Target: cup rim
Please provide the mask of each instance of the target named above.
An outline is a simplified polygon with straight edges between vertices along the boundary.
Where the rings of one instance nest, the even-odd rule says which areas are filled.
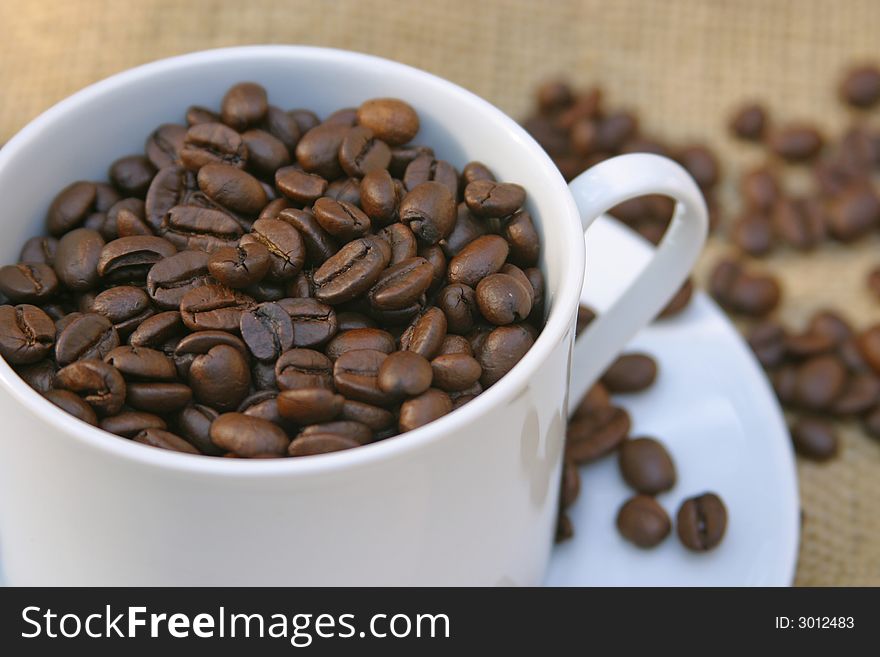
[[[53,404],[25,383],[5,360],[0,357],[0,385],[30,412],[46,421],[67,437],[71,436],[83,445],[125,460],[190,474],[229,476],[235,478],[300,476],[348,469],[398,457],[440,441],[448,434],[462,428],[512,397],[519,383],[534,374],[566,332],[573,329],[571,319],[578,304],[584,276],[583,234],[578,211],[568,186],[548,155],[518,123],[486,100],[452,82],[417,68],[380,57],[341,49],[292,45],[253,45],[204,50],[162,59],[122,71],[88,86],[55,104],[27,124],[0,149],[0,169],[10,165],[40,131],[74,106],[94,102],[120,85],[136,85],[140,80],[169,72],[179,67],[211,62],[275,56],[322,62],[359,60],[385,69],[391,74],[418,77],[444,94],[481,112],[492,114],[498,127],[529,150],[536,167],[549,168],[553,188],[549,193],[557,195],[568,211],[564,217],[554,217],[554,228],[568,233],[561,238],[569,247],[570,266],[562,277],[544,327],[533,345],[521,360],[493,386],[459,409],[422,427],[390,438],[353,449],[301,458],[261,459],[224,459],[184,454],[142,445],[129,440],[110,440],[104,430],[76,419]]]

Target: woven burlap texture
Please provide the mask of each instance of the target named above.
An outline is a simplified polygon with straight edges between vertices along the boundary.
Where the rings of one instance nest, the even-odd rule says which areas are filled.
[[[154,59],[205,48],[251,43],[294,43],[332,46],[382,55],[437,73],[482,95],[517,118],[530,110],[532,89],[541,78],[562,73],[577,84],[602,83],[611,105],[638,109],[644,131],[677,141],[707,141],[723,156],[726,178],[722,196],[728,218],[736,209],[732,188],[738,172],[761,157],[760,151],[733,143],[723,129],[726,115],[743,98],[762,98],[777,119],[813,118],[829,133],[839,132],[850,118],[833,93],[842,70],[853,60],[880,59],[877,35],[880,5],[876,0],[759,0],[669,1],[645,0],[518,1],[464,0],[420,1],[168,0],[152,1],[72,0],[50,3],[0,0],[0,81],[6,95],[0,106],[0,140],[5,140],[41,111],[79,88],[115,72]],[[880,444],[865,437],[856,426],[845,426],[842,456],[831,464],[798,463],[805,523],[796,582],[802,585],[880,585]],[[880,307],[864,287],[865,272],[879,260],[874,237],[853,248],[826,247],[813,254],[780,254],[766,264],[781,275],[785,286],[784,317],[799,323],[820,306],[842,309],[861,326],[880,319]],[[700,275],[725,247],[716,239],[709,246],[700,268]]]

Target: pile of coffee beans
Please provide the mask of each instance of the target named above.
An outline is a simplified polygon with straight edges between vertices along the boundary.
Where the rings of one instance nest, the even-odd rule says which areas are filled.
[[[427,146],[413,143],[419,131],[419,116],[409,104],[393,98],[373,99],[321,119],[308,109],[285,110],[270,104],[264,87],[245,81],[229,88],[218,111],[193,105],[185,113],[185,124],[163,124],[147,137],[144,151],[110,163],[109,182],[76,181],[57,193],[46,216],[47,235],[31,238],[22,248],[19,263],[0,267],[0,353],[32,388],[79,419],[136,442],[186,453],[251,458],[302,456],[352,448],[420,427],[467,403],[506,374],[531,347],[544,323],[544,283],[538,264],[540,244],[520,185],[497,181],[486,165],[470,161],[460,172]]]
[[[630,437],[631,421],[627,410],[612,403],[611,394],[639,393],[654,385],[658,372],[657,362],[649,355],[644,353],[629,353],[619,356],[581,401],[569,423],[560,496],[560,516],[557,528],[557,541],[563,541],[573,536],[574,528],[565,510],[577,499],[580,489],[580,475],[577,467],[616,453],[620,472],[625,482],[636,494],[622,505],[617,514],[617,528],[625,539],[642,548],[656,547],[671,533],[672,523],[667,513],[654,496],[672,489],[676,482],[676,469],[670,454],[659,440],[651,437]],[[727,509],[715,493],[705,493],[684,502],[678,511],[677,528],[683,546],[696,551],[707,551],[718,545],[723,537],[727,522]],[[580,307],[578,319],[578,332],[586,328],[596,315],[592,309]]]
[[[710,211],[710,225],[715,226],[719,220],[715,192],[722,172],[717,157],[705,144],[672,145],[652,136],[645,135],[640,126],[638,116],[630,111],[605,108],[602,90],[597,86],[577,93],[564,81],[550,80],[537,89],[535,113],[524,121],[523,125],[552,158],[566,180],[570,180],[597,163],[620,154],[642,152],[667,156],[677,160],[695,179],[706,198]],[[630,200],[611,210],[611,214],[657,244],[672,217],[674,202],[669,198],[658,194]]]

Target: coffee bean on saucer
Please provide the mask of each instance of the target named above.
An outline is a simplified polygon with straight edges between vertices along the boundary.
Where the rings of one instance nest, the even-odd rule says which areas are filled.
[[[567,434],[566,456],[579,464],[592,462],[610,453],[619,447],[628,435],[631,425],[629,414],[624,409],[614,406],[608,406],[589,414],[576,417],[569,423]]]
[[[671,522],[667,513],[652,497],[645,495],[637,495],[626,502],[618,511],[616,523],[619,532],[627,540],[641,548],[651,548],[657,546],[667,537],[671,530]]]
[[[677,514],[676,527],[679,538],[683,545],[692,551],[707,551],[716,547],[721,541],[725,533],[727,525],[727,510],[720,497],[713,493],[705,493],[685,500],[681,505]]]
[[[657,362],[647,354],[636,353],[620,355],[602,376],[602,382],[611,393],[629,393],[641,391],[651,386],[657,377]]]
[[[627,484],[640,493],[652,495],[671,489],[676,480],[675,468],[668,452],[660,442],[652,438],[642,437],[622,441],[618,453],[618,462],[621,473]]]

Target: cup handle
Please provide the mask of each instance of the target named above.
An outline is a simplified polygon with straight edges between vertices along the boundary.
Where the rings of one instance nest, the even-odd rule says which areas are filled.
[[[585,232],[596,218],[622,202],[637,197],[653,194],[669,196],[677,202],[672,220],[652,258],[639,275],[616,301],[590,324],[576,340],[573,352],[568,408],[570,416],[591,386],[611,363],[635,333],[655,317],[681,285],[695,264],[706,238],[708,223],[707,208],[701,192],[692,177],[679,165],[670,159],[656,155],[636,153],[619,156],[597,164],[573,180],[570,185]]]

